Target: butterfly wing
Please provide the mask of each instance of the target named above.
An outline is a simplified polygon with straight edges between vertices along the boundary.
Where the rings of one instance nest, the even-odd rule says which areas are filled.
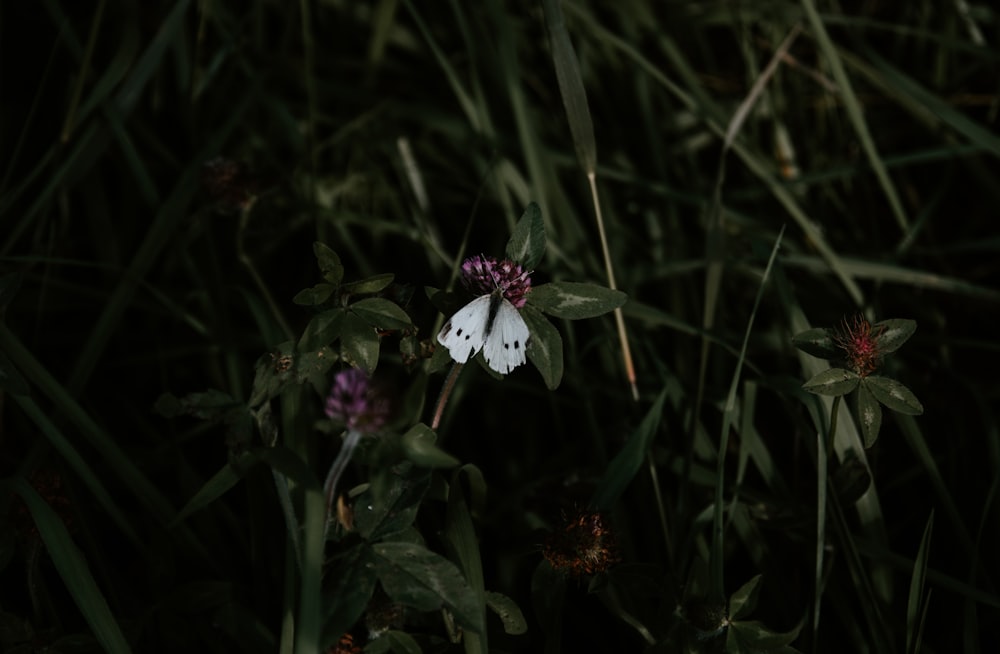
[[[486,337],[490,314],[491,295],[483,295],[473,300],[457,312],[444,324],[437,337],[438,342],[448,349],[451,356],[457,363],[464,363],[483,348]]]
[[[526,351],[530,337],[530,333],[524,320],[519,313],[509,301],[502,299],[498,308],[492,324],[488,330],[483,348],[485,360],[492,370],[502,374],[509,374],[512,370],[526,361]]]

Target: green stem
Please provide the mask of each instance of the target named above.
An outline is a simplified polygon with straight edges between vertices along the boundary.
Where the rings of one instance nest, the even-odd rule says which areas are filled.
[[[818,632],[822,593],[822,578],[825,541],[828,470],[829,461],[835,456],[834,445],[840,404],[842,396],[836,396],[833,401],[828,431],[825,440],[818,434],[817,453],[817,482],[816,541],[813,616],[812,626],[813,638],[813,651],[818,644]]]

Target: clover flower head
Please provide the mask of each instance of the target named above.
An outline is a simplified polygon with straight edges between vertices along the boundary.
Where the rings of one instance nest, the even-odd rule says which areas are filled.
[[[373,388],[367,375],[361,370],[354,368],[348,368],[338,372],[335,376],[332,388],[326,400],[325,412],[328,417],[336,421],[344,423],[348,430],[372,433],[379,431],[387,422],[389,405],[387,398],[383,397]]]
[[[606,519],[601,513],[592,511],[583,511],[564,519],[563,524],[548,536],[543,547],[543,555],[553,568],[574,577],[601,572],[609,568],[620,560],[618,549],[612,530],[608,527]]]
[[[462,280],[467,289],[475,295],[485,295],[500,289],[505,299],[518,309],[522,308],[531,289],[530,272],[524,270],[522,266],[508,259],[498,260],[493,257],[476,255],[465,260],[462,266]]]
[[[858,314],[851,320],[845,319],[833,337],[834,343],[845,352],[847,363],[854,372],[863,378],[876,371],[881,364],[883,353],[878,341],[882,333],[882,329],[874,328],[862,315]]]
[[[361,654],[363,650],[361,646],[355,642],[354,636],[350,633],[345,633],[337,642],[327,650],[327,654]]]
[[[258,183],[246,165],[239,162],[221,157],[217,157],[203,163],[202,172],[202,182],[209,195],[218,203],[221,210],[227,213],[250,208],[254,204],[258,191]]]

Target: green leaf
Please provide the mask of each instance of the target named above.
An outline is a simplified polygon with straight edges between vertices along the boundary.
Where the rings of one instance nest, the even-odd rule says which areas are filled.
[[[511,598],[499,593],[487,591],[485,594],[487,607],[489,608],[501,619],[505,633],[512,635],[520,635],[527,632],[527,624],[523,614],[518,606]]]
[[[658,429],[667,393],[665,388],[658,396],[643,419],[636,431],[631,434],[622,449],[610,463],[591,501],[591,505],[600,510],[610,510],[640,469],[645,460],[647,451]]]
[[[533,288],[527,297],[529,305],[545,313],[556,317],[573,320],[591,318],[610,312],[624,304],[628,296],[620,291],[593,284],[569,282],[553,282]]]
[[[539,206],[532,201],[527,207],[515,227],[506,247],[506,257],[518,263],[528,270],[533,270],[541,260],[546,246],[544,224]]]
[[[301,384],[311,382],[321,386],[325,385],[325,375],[339,359],[330,347],[322,347],[316,351],[299,353],[294,360],[295,381]]]
[[[785,648],[795,641],[801,629],[802,623],[787,632],[774,632],[758,621],[732,621],[729,626],[727,637],[727,647],[734,638],[739,644],[741,649],[735,651],[749,652],[795,651]]]
[[[570,131],[581,167],[588,176],[595,174],[597,157],[594,130],[578,60],[570,38],[562,13],[559,0],[545,0],[542,5],[549,34],[549,42],[559,90],[567,116]]]
[[[904,319],[887,319],[889,320],[879,321],[872,326],[872,333],[878,335],[877,338],[878,349],[883,353],[890,353],[899,349],[913,334],[917,328],[917,324],[914,320]]]
[[[154,404],[154,410],[167,418],[182,415],[189,415],[200,419],[213,421],[225,425],[227,444],[232,448],[250,443],[252,439],[252,415],[249,408],[226,393],[214,389],[201,393],[193,393],[180,398],[168,393],[161,395]]]
[[[130,647],[107,602],[91,573],[85,557],[77,547],[61,519],[39,494],[24,479],[16,478],[3,482],[4,486],[20,495],[27,506],[51,561],[77,607],[104,651],[114,654],[131,652]]]
[[[314,306],[322,304],[327,301],[334,291],[335,287],[327,283],[320,283],[310,288],[304,289],[296,294],[292,299],[293,303],[302,306]]]
[[[434,611],[446,606],[464,628],[479,633],[483,631],[483,618],[473,592],[455,564],[420,545],[396,542],[384,542],[373,546],[376,569],[381,585],[392,600],[422,611]]]
[[[324,280],[335,287],[341,284],[344,273],[344,268],[339,257],[332,249],[320,242],[314,242],[313,249],[318,265]]]
[[[563,372],[563,346],[560,334],[542,314],[529,306],[525,306],[520,312],[526,323],[531,334],[531,342],[527,350],[528,358],[540,373],[547,387],[552,391],[559,386]]]
[[[464,483],[463,488],[468,491],[468,500],[469,508],[473,513],[481,515],[486,509],[486,501],[488,489],[484,476],[480,468],[473,464],[465,464],[460,468],[452,473],[452,484]],[[457,496],[449,492],[449,501]],[[460,475],[464,476],[464,482],[460,482]]]
[[[411,467],[401,470],[388,470],[388,481],[383,492],[378,493],[372,485],[358,496],[354,502],[355,528],[362,537],[371,542],[402,531],[413,524],[421,502],[429,487],[431,478],[428,471]]]
[[[825,328],[814,328],[800,333],[793,337],[792,342],[795,347],[813,356],[827,360],[837,358],[843,355],[843,351],[834,343],[832,330]]]
[[[402,448],[406,458],[419,466],[427,468],[451,468],[459,465],[460,461],[453,456],[442,450],[436,445],[437,435],[431,428],[422,423],[418,423],[403,435],[401,439]]]
[[[382,329],[406,329],[412,326],[410,318],[399,306],[389,300],[375,297],[363,299],[350,305],[349,309],[366,320],[369,324]]]
[[[346,313],[341,307],[321,312],[314,316],[307,325],[299,341],[297,348],[300,352],[311,352],[330,345],[340,337],[344,318]]]
[[[230,490],[242,479],[242,475],[230,464],[226,464],[210,479],[204,484],[179,512],[168,527],[173,527],[183,521],[190,515],[207,506]],[[245,459],[253,459],[248,455],[244,455]]]
[[[245,406],[228,394],[222,391],[211,389],[202,393],[192,393],[180,398],[168,393],[162,394],[153,407],[160,415],[170,418],[182,415],[188,415],[202,419],[215,419],[232,410],[246,410]]]
[[[924,596],[924,589],[927,572],[930,544],[934,521],[934,513],[932,509],[927,522],[914,563],[913,572],[911,576],[906,615],[906,652],[915,653],[919,651],[923,627],[923,620],[929,598]]]
[[[831,479],[834,490],[844,506],[852,505],[861,498],[871,485],[872,481],[871,474],[865,462],[860,458],[855,450],[847,451],[841,465],[834,471]]]
[[[422,654],[422,650],[417,640],[407,633],[402,631],[394,630],[388,630],[367,645],[364,650],[365,654],[385,654],[389,652],[396,654]]]
[[[592,577],[588,585],[588,593],[596,594],[609,613],[633,628],[640,637],[650,642],[656,639],[649,628],[658,623],[662,615],[657,604],[668,592],[664,583],[662,570],[657,565],[622,563],[614,566],[607,570]]]
[[[729,616],[731,620],[738,620],[748,616],[755,610],[759,594],[759,584],[763,576],[758,574],[731,595],[729,603]]]
[[[323,642],[331,646],[357,622],[366,609],[376,587],[377,577],[374,554],[367,543],[361,543],[337,557],[327,577],[336,584],[325,595],[325,614],[329,616],[323,628]]]
[[[479,543],[468,504],[465,498],[462,478],[464,472],[474,501],[478,492],[475,487],[485,483],[478,468],[465,466],[452,473],[448,493],[444,528],[441,533],[449,558],[455,563],[469,586],[479,618],[485,625],[486,602],[484,577]],[[466,654],[486,654],[489,650],[485,629],[477,633],[465,633],[464,643]],[[480,487],[480,491],[485,492],[484,488]]]
[[[891,410],[908,415],[919,415],[923,413],[923,407],[912,391],[898,381],[884,377],[872,375],[866,378],[866,385],[877,400]]]
[[[344,320],[341,339],[342,357],[350,365],[360,369],[370,376],[376,368],[378,361],[380,341],[377,332],[366,320],[356,314],[348,313]]]
[[[451,366],[454,362],[450,355],[449,351],[443,346],[438,343],[435,338],[431,341],[435,349],[427,364],[427,374],[433,374]],[[529,357],[530,359],[530,350]]]
[[[14,365],[6,355],[0,352],[0,389],[15,395],[27,395],[30,390],[26,381],[17,370]]]
[[[882,418],[881,408],[873,395],[868,388],[867,380],[862,380],[858,387],[857,402],[857,413],[864,441],[864,447],[867,449],[875,445],[880,429]]]
[[[860,378],[856,373],[842,368],[832,368],[816,375],[803,385],[803,389],[809,392],[822,395],[835,396],[845,395],[858,386]]]
[[[380,292],[389,286],[394,279],[394,275],[390,273],[386,273],[373,276],[362,280],[346,283],[341,286],[342,293],[347,294],[371,294]]]

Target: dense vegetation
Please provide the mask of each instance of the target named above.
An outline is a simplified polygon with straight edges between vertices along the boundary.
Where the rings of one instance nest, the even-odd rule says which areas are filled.
[[[0,635],[4,652],[444,652],[997,652],[1000,461],[999,231],[1000,14],[986,3],[655,2],[402,0],[46,2],[0,4]],[[436,335],[447,322],[481,328],[485,354],[456,367]],[[499,324],[517,334],[530,329],[526,364],[501,349]]]

